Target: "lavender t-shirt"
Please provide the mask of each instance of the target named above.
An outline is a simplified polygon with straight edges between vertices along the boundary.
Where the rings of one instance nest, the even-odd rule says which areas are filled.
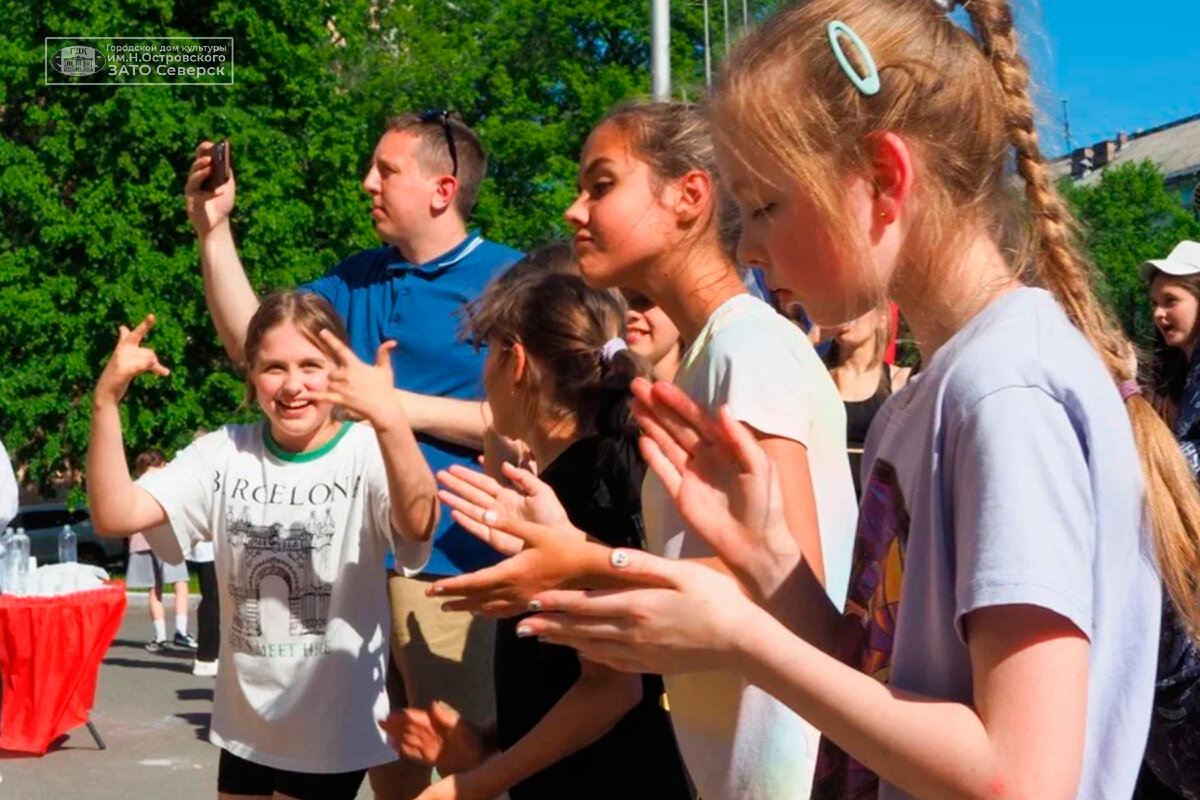
[[[1072,622],[1090,640],[1086,732],[1078,798],[1129,800],[1146,743],[1154,685],[1162,594],[1152,556],[1140,466],[1127,413],[1111,378],[1094,350],[1046,291],[1022,287],[992,303],[932,356],[925,371],[886,403],[871,427],[863,463],[864,488],[847,611],[863,620],[866,635],[849,660],[895,688],[968,704],[972,702],[972,672],[963,619],[975,609],[1025,603],[1051,610]],[[874,795],[870,773],[853,766],[840,777],[845,798]],[[892,799],[909,796],[884,782],[877,796]]]

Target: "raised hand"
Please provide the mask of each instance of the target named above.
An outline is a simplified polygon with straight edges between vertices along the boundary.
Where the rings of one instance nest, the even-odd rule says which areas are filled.
[[[198,146],[184,187],[185,201],[188,216],[198,236],[203,236],[228,221],[234,205],[236,186],[232,170],[232,162],[227,153],[227,161],[229,172],[229,180],[211,192],[203,190],[200,185],[212,172],[212,158],[207,154],[213,143],[206,140]]]
[[[656,586],[598,591],[547,591],[534,598],[544,613],[522,620],[517,629],[520,636],[539,636],[552,643],[571,646],[587,659],[627,672],[667,674],[730,668],[734,664],[737,638],[751,620],[767,613],[754,605],[733,578],[697,563],[666,559],[635,550],[614,549],[610,569],[633,582]]]
[[[634,413],[644,433],[639,445],[648,465],[655,471],[689,527],[709,545],[759,602],[765,602],[797,565],[801,557],[799,547],[784,518],[781,486],[773,462],[744,425],[734,419],[726,407],[714,418],[676,387],[663,381],[652,385],[642,378],[633,382]]]
[[[527,470],[505,463],[501,467],[501,474],[512,483],[513,488],[503,486],[490,476],[456,464],[438,473],[437,478],[445,488],[439,492],[439,498],[452,510],[460,512],[463,518],[461,526],[504,555],[514,555],[522,549],[524,542],[491,526],[501,515],[507,515],[563,530],[572,529],[579,539],[586,539],[586,534],[572,527],[566,513],[552,489]],[[486,516],[489,511],[496,516]]]
[[[141,373],[150,372],[164,377],[170,374],[169,370],[160,363],[154,351],[142,345],[143,340],[156,321],[154,315],[150,314],[132,330],[124,326],[119,326],[119,335],[117,344],[97,383],[96,394],[97,399],[117,403],[123,398],[132,380]]]
[[[482,762],[489,754],[482,732],[450,706],[440,701],[433,701],[428,711],[417,708],[408,708],[393,712],[379,725],[389,734],[394,748],[406,758],[436,767],[441,775],[446,776],[472,769]]]
[[[314,399],[333,403],[370,422],[378,428],[383,427],[404,412],[394,397],[394,378],[390,352],[396,345],[396,341],[386,341],[379,346],[374,365],[369,365],[360,360],[350,348],[329,330],[322,330],[319,335],[323,342],[334,354],[338,366],[330,373],[327,391],[310,393]]]

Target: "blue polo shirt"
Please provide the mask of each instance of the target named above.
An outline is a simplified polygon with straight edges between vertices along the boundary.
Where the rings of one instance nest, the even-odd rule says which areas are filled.
[[[488,241],[472,231],[463,242],[445,254],[423,264],[408,264],[396,248],[389,246],[363,251],[344,260],[325,276],[302,287],[329,300],[346,322],[353,351],[368,364],[373,362],[379,344],[392,338],[398,343],[392,354],[396,387],[418,393],[451,398],[479,400],[484,397],[482,378],[484,354],[459,337],[463,304],[478,297],[488,282],[522,256],[517,250]],[[496,563],[500,556],[452,521],[449,508],[443,507],[432,555],[424,574],[435,576],[456,575]],[[418,433],[418,445],[434,472],[456,464],[475,466],[476,451]]]

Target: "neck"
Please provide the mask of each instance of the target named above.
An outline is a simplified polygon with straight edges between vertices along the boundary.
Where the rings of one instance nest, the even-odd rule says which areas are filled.
[[[735,266],[716,245],[705,247],[694,243],[674,250],[679,255],[665,256],[648,272],[644,285],[632,287],[641,291],[658,304],[679,330],[683,339],[690,344],[696,340],[708,319],[719,306],[732,297],[747,293]]]
[[[411,264],[424,264],[449,251],[463,242],[467,235],[465,223],[455,214],[448,212],[434,219],[417,234],[388,242],[399,250],[404,259]]]
[[[272,425],[270,431],[273,440],[281,449],[293,454],[299,454],[311,452],[318,449],[328,443],[342,427],[342,423],[331,417],[318,429],[308,434],[300,436],[292,436],[277,429]]]
[[[680,366],[681,348],[678,344],[671,347],[669,351],[654,365],[652,370],[654,379],[672,382]]]
[[[868,372],[880,365],[875,359],[875,352],[870,341],[843,355],[836,368],[860,374]]]
[[[545,421],[540,420],[522,438],[530,449],[537,463],[539,470],[543,470],[573,443],[583,437],[575,418],[569,417],[561,420]]]
[[[984,233],[978,233],[962,252],[940,263],[907,266],[899,271],[893,283],[894,298],[905,317],[922,357],[926,363],[939,348],[988,305],[1020,286],[993,239]]]
[[[1185,356],[1186,363],[1190,365],[1194,355],[1197,343],[1194,339],[1191,342],[1183,345],[1181,349]]]

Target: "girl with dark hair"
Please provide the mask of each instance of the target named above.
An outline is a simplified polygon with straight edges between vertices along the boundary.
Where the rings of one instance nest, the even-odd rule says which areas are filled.
[[[540,468],[540,476],[506,465],[504,472],[524,494],[504,493],[492,479],[458,467],[437,477],[451,490],[441,496],[454,509],[472,509],[469,497],[488,503],[499,497],[496,513],[512,513],[543,522],[561,522],[566,537],[591,538],[610,547],[642,547],[640,488],[645,469],[638,453],[628,388],[635,376],[648,374],[648,366],[624,345],[624,306],[616,292],[592,289],[564,269],[524,270],[519,262],[507,277],[496,280],[470,308],[467,331],[474,341],[487,344],[484,380],[494,428],[501,436],[524,441]],[[691,795],[667,716],[661,705],[662,683],[658,676],[625,674],[578,659],[571,649],[517,637],[520,616],[499,622],[495,648],[497,714],[494,729],[480,720],[468,721],[444,703],[394,713],[387,724],[402,755],[435,765],[444,779],[421,795],[419,800],[491,798],[507,791],[512,800],[631,798],[682,800]],[[476,519],[454,511],[457,521],[508,555],[515,552]]]

